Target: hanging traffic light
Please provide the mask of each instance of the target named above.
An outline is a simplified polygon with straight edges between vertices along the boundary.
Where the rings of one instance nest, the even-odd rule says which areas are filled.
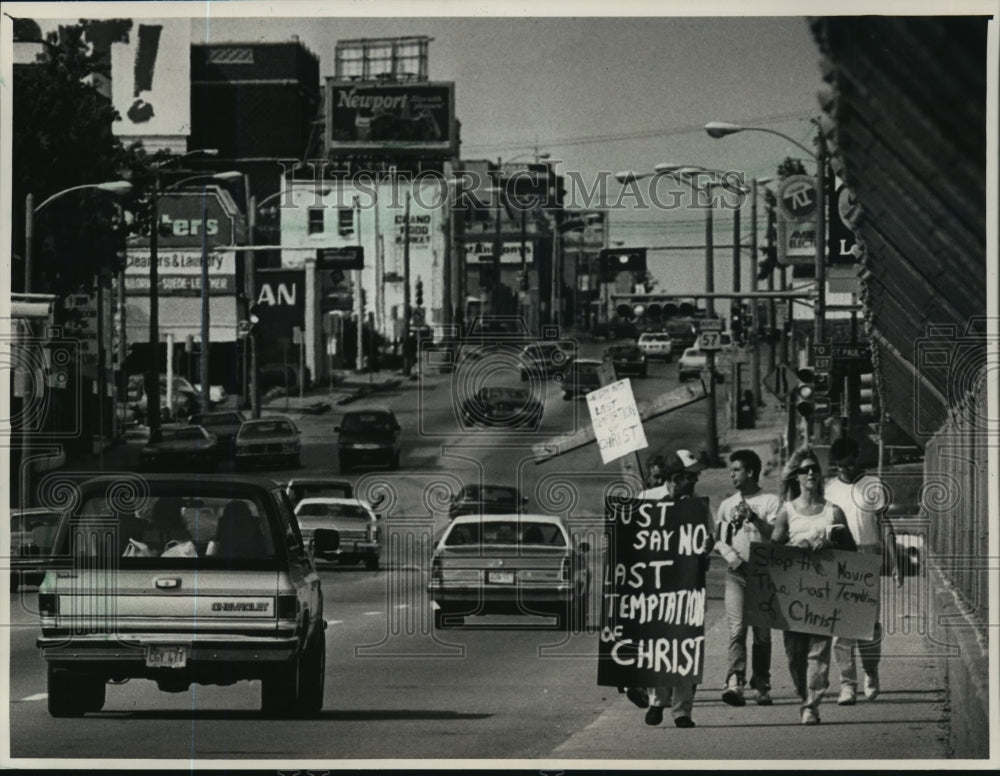
[[[739,302],[735,301],[731,303],[730,314],[730,331],[733,341],[736,342],[740,340],[743,329],[742,310]]]
[[[874,375],[870,372],[866,372],[859,375],[859,380],[858,411],[863,421],[868,421],[877,418],[875,390],[874,383]]]
[[[811,368],[802,368],[795,372],[800,382],[794,389],[794,398],[796,409],[799,415],[808,420],[812,418],[815,411],[815,399],[816,395],[815,374]]]
[[[422,281],[419,276],[416,281],[415,288],[415,301],[417,307],[423,307],[423,285]]]
[[[647,268],[646,261],[646,248],[636,249],[615,250],[605,249],[600,252],[600,271],[602,282],[614,282],[619,272],[627,271],[637,273],[645,273]]]

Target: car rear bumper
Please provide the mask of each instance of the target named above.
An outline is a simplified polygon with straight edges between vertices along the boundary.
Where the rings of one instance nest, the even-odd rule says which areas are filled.
[[[381,553],[381,545],[376,543],[363,541],[348,541],[342,543],[340,547],[334,551],[320,554],[314,552],[314,560],[319,563],[326,562],[336,562],[343,558],[348,557],[371,556],[378,557]]]
[[[40,636],[35,645],[41,650],[43,659],[52,662],[64,662],[97,664],[118,664],[122,666],[145,667],[147,647],[154,646],[185,647],[188,665],[202,663],[217,664],[230,663],[275,663],[287,661],[295,655],[300,647],[297,637],[243,637],[237,639],[227,635],[214,638],[209,636],[193,638],[188,635],[147,633],[143,634],[108,634],[97,638],[85,636]]]
[[[443,609],[470,609],[474,608],[492,612],[505,611],[519,611],[521,604],[526,608],[555,608],[564,606],[574,599],[573,585],[565,584],[540,586],[536,585],[522,585],[461,587],[432,582],[429,586],[430,598]]]

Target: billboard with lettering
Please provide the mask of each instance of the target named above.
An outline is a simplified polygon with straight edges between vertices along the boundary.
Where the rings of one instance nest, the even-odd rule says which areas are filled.
[[[203,252],[197,249],[178,250],[160,248],[157,253],[157,275],[159,294],[179,296],[200,295],[201,289]],[[214,295],[236,294],[235,254],[231,252],[218,252],[206,251],[204,256],[208,266],[209,294]],[[150,268],[151,258],[149,247],[129,249],[126,257],[125,276],[125,291],[131,295],[148,295],[150,287]]]
[[[112,125],[113,133],[120,136],[187,136],[191,134],[191,68],[190,64],[191,18],[136,19],[126,42],[111,44],[112,83],[112,101],[121,118]]]
[[[422,153],[437,151],[446,156],[457,154],[457,138],[454,115],[454,83],[389,83],[385,84],[326,79],[326,151],[333,156],[365,151],[412,150]]]

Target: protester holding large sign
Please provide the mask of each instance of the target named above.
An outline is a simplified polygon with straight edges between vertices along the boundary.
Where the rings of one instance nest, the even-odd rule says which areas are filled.
[[[878,478],[866,474],[858,464],[859,448],[855,440],[845,438],[834,441],[830,449],[830,462],[838,475],[825,484],[826,497],[843,510],[859,553],[871,554],[886,561],[887,569],[898,586],[902,586],[902,577],[897,566],[894,546],[890,546],[889,552],[883,554],[883,516],[890,503],[884,487]],[[840,673],[841,686],[838,705],[853,705],[856,700],[857,676],[854,652],[859,653],[864,675],[864,693],[867,700],[874,701],[880,690],[878,668],[881,655],[882,628],[878,616],[878,598],[875,599],[876,618],[871,639],[854,639],[838,636],[834,643],[834,657]]]
[[[651,726],[660,724],[665,706],[670,705],[676,727],[695,727],[691,714],[696,685],[701,681],[704,663],[705,576],[708,556],[714,544],[711,513],[707,500],[694,497],[694,488],[703,465],[687,450],[679,450],[666,461],[666,485],[643,492],[638,499],[609,503],[607,514],[610,552],[606,566],[603,592],[601,637],[599,647],[598,684],[608,686],[647,687],[649,708],[644,721]]]
[[[826,500],[823,495],[822,471],[818,457],[811,448],[805,447],[795,451],[789,458],[782,473],[784,490],[789,496],[780,510],[772,535],[772,541],[777,544],[786,544],[810,551],[817,551],[832,547],[855,550],[855,545],[842,510]],[[820,723],[818,706],[828,685],[832,637],[807,631],[785,630],[784,635],[785,648],[793,684],[802,702],[800,707],[802,724],[813,725]],[[819,623],[833,631],[835,623]]]

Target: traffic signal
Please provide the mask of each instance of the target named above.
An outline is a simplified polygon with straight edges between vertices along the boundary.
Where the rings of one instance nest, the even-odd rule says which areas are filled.
[[[730,330],[733,341],[735,342],[740,340],[743,329],[742,311],[740,303],[735,301],[731,304],[730,313]]]
[[[419,276],[416,281],[415,288],[415,301],[417,307],[423,307],[423,285],[422,281]],[[364,294],[364,291],[361,292]]]
[[[858,412],[863,420],[869,420],[877,417],[876,408],[876,402],[874,382],[874,375],[870,372],[866,372],[859,375],[859,383]]]
[[[249,327],[247,331],[248,335],[253,336],[257,334],[260,327],[261,317],[261,305],[256,303],[251,305],[248,312],[248,317]]]
[[[814,371],[810,368],[802,368],[795,372],[800,382],[794,389],[794,398],[796,409],[799,415],[808,420],[812,418],[815,411],[816,388]]]
[[[600,254],[600,262],[601,278],[603,282],[613,282],[617,276],[619,272],[627,271],[635,273],[646,273],[646,248],[640,249],[629,249],[617,250],[603,249]]]
[[[521,291],[526,291],[530,290],[530,285],[528,273],[526,271],[518,272],[519,287]]]

